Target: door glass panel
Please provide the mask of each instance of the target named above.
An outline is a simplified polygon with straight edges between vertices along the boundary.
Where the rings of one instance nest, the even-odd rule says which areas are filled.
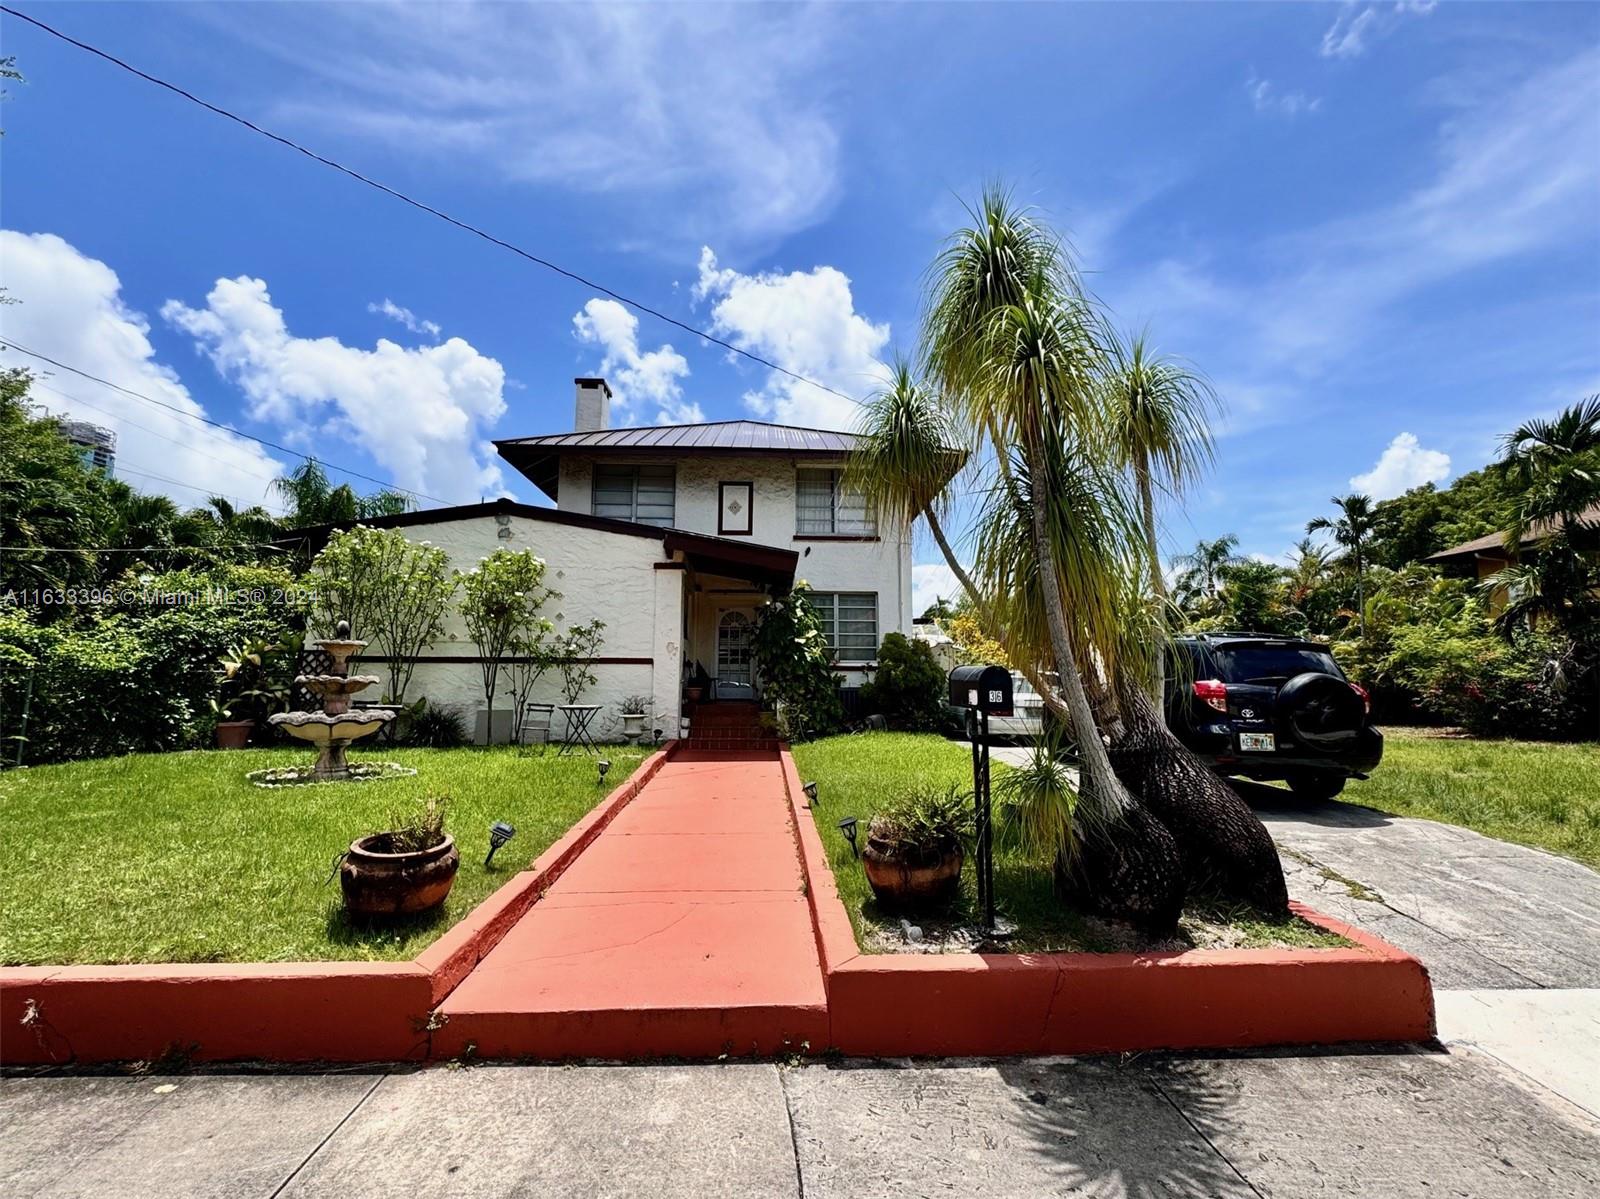
[[[717,649],[717,679],[753,683],[751,664],[752,660],[751,647],[753,627],[750,616],[743,611],[727,611],[719,619]]]

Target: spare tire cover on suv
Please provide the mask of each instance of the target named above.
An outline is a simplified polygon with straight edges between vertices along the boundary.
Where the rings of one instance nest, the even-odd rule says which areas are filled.
[[[1347,682],[1330,674],[1306,672],[1292,678],[1280,688],[1276,702],[1278,717],[1285,729],[1299,742],[1317,751],[1332,753],[1345,748],[1356,740],[1365,722],[1365,706],[1361,698]]]

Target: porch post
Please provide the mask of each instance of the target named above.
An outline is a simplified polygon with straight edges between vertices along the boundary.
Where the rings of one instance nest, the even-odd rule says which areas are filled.
[[[684,613],[689,572],[682,561],[656,562],[655,578],[652,689],[653,707],[649,726],[663,729],[665,739],[675,739],[679,735],[682,693],[682,668],[686,648],[684,644]]]

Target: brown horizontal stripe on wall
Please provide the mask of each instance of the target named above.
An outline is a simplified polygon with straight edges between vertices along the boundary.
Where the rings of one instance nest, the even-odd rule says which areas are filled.
[[[876,542],[881,540],[880,536],[874,535],[826,534],[814,534],[802,535],[798,534],[792,539],[803,542],[810,541],[819,542],[826,541],[849,542]]]
[[[683,571],[688,569],[687,563],[675,562],[657,562],[653,564],[654,570],[678,570]]]
[[[436,663],[441,664],[483,664],[487,659],[481,655],[438,655],[434,656],[422,656],[415,659],[418,664]],[[595,665],[655,665],[655,659],[648,657],[599,657],[591,659],[581,659]],[[389,664],[396,660],[391,657],[378,655],[365,655],[351,660],[360,663]],[[495,660],[502,664],[513,664],[531,661],[526,656],[501,656]],[[555,664],[576,661],[580,659],[552,659]]]

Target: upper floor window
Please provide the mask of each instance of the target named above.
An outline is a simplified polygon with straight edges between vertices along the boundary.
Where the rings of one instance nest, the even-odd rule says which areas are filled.
[[[797,471],[796,502],[796,536],[814,535],[876,536],[877,532],[876,519],[860,492],[845,487],[842,470],[802,468]]]
[[[670,465],[622,465],[601,463],[594,465],[592,491],[592,515],[673,528],[675,517],[675,468]]]

